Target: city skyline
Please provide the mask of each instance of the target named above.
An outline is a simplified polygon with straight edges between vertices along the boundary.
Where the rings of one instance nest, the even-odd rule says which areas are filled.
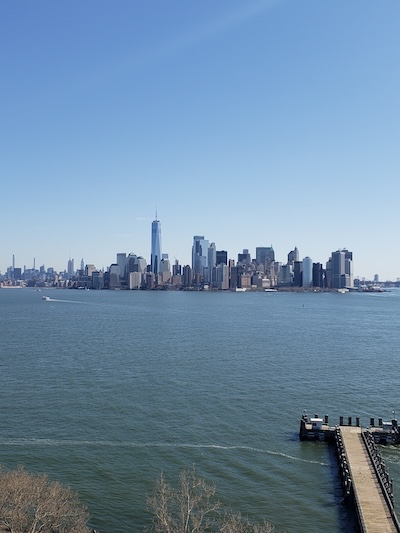
[[[218,251],[215,242],[205,239],[204,235],[195,235],[192,242],[191,255],[191,260],[187,262],[182,262],[175,255],[173,260],[183,267],[187,265],[193,269],[194,274],[202,274],[205,267],[211,270],[210,255],[212,249],[213,265],[218,265],[217,258],[222,258],[225,263],[231,260],[236,264],[243,257],[248,256],[257,263],[264,263],[267,259],[284,266],[292,262],[299,262],[306,265],[307,279],[312,279],[312,267],[313,263],[321,264],[324,269],[331,258],[337,271],[344,269],[345,254],[353,261],[353,252],[348,252],[346,248],[342,247],[330,252],[326,258],[314,258],[307,255],[301,255],[296,245],[293,250],[288,249],[285,257],[275,257],[275,251],[273,246],[256,246],[253,254],[248,247],[232,254],[223,249]],[[148,265],[150,272],[157,275],[162,272],[161,266],[163,261],[170,260],[170,270],[172,270],[169,252],[162,252],[161,243],[161,221],[156,217],[151,224],[151,242],[149,258],[134,251],[116,252],[114,256],[100,266],[95,264],[91,261],[85,261],[83,256],[80,261],[82,271],[82,265],[90,265],[94,269],[105,272],[113,265],[121,266],[121,262],[128,261],[130,256],[143,258]],[[70,255],[65,268],[57,268],[52,264],[47,265],[39,261],[40,267],[50,268],[57,272],[65,272],[71,277],[72,272],[75,272],[74,267],[75,258]],[[31,266],[24,264],[19,266],[16,254],[12,254],[11,262],[4,270],[0,270],[0,274],[4,275],[10,267],[23,273],[25,268],[30,271]],[[382,278],[377,271],[370,277],[354,274],[352,269],[351,278],[385,281],[398,281],[399,278]],[[340,284],[337,280],[332,283],[335,288],[339,288]],[[34,256],[32,270],[36,268],[36,258]],[[337,261],[344,261],[340,268]],[[161,257],[158,261],[154,261],[157,257]],[[350,274],[346,269],[346,275]],[[336,258],[343,255],[341,259]]]
[[[355,280],[353,273],[353,253],[346,249],[334,250],[326,263],[314,262],[308,255],[301,260],[297,246],[287,253],[287,261],[276,261],[273,246],[256,247],[254,258],[247,248],[237,255],[237,260],[229,258],[227,250],[217,250],[215,242],[209,242],[204,236],[194,235],[193,240],[191,265],[181,265],[176,257],[172,267],[167,253],[161,252],[161,223],[156,216],[151,225],[151,261],[149,265],[143,257],[133,253],[120,252],[116,254],[116,262],[112,262],[107,268],[98,269],[94,264],[87,264],[82,257],[79,269],[74,270],[74,258],[69,258],[66,270],[60,271],[41,265],[37,270],[35,258],[32,269],[15,267],[15,254],[4,276],[0,276],[0,282],[6,286],[49,286],[61,288],[128,290],[144,289],[149,290],[159,289],[192,290],[276,290],[277,287],[287,289],[308,289],[349,291],[354,289],[364,291],[376,290],[375,284],[380,281],[377,273],[371,286],[370,280],[359,279]]]
[[[190,264],[193,235],[203,235],[234,258],[240,250],[272,245],[279,261],[296,245],[302,256],[325,262],[333,250],[345,247],[355,253],[354,276],[396,280],[400,275],[400,253],[393,240],[397,228],[400,162],[397,155],[400,138],[400,73],[397,66],[400,49],[397,21],[400,17],[400,3],[391,2],[330,0],[223,0],[213,3],[155,0],[151,3],[123,0],[116,7],[102,0],[62,4],[45,0],[38,4],[8,2],[1,5],[0,56],[3,82],[0,88],[2,111],[0,174],[2,178],[0,269],[4,273],[14,254],[19,267],[43,264],[63,271],[69,256],[104,268],[120,251],[133,252],[150,260],[149,229],[156,205],[163,225],[162,243],[172,262],[176,256],[182,264]]]

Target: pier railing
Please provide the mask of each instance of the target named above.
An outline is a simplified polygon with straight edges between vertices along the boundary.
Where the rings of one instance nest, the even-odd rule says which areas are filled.
[[[395,512],[393,504],[394,499],[393,492],[393,481],[390,477],[384,462],[379,451],[372,435],[368,430],[363,430],[362,435],[363,441],[367,450],[377,478],[392,518],[392,519],[398,533],[400,533],[400,523]]]
[[[354,500],[360,531],[365,533],[367,530],[367,526],[362,511],[362,507],[357,493],[352,485],[352,475],[350,463],[347,454],[342,438],[339,425],[335,430],[335,439],[339,461],[342,480],[342,482],[346,497],[352,496]]]

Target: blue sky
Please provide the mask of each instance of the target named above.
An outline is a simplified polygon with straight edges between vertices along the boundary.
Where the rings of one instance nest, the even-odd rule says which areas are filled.
[[[3,273],[15,255],[17,266],[37,264],[64,270],[69,257],[104,267],[115,261],[116,252],[133,252],[149,260],[151,227],[156,208],[162,225],[163,252],[185,264],[190,262],[193,235],[203,235],[234,258],[246,247],[254,257],[256,246],[274,246],[277,261],[286,261],[287,253],[297,245],[302,256],[324,263],[334,249],[346,247],[354,252],[354,274],[370,278],[377,272],[382,280],[400,277],[400,254],[397,244],[399,189],[400,106],[399,37],[400,2],[393,0],[191,0],[119,0],[115,2],[96,0],[59,2],[40,0],[0,3],[0,137],[1,221],[0,269]]]

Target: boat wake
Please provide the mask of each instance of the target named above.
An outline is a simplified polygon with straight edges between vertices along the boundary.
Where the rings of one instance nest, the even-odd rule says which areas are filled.
[[[328,466],[328,463],[312,460],[305,459],[280,452],[272,450],[268,450],[242,445],[228,445],[206,444],[178,443],[165,443],[149,442],[145,443],[135,442],[109,441],[95,440],[97,441],[75,440],[43,439],[6,439],[0,441],[0,445],[7,446],[66,446],[79,447],[83,446],[90,447],[101,447],[134,448],[181,448],[226,450],[224,451],[236,450],[282,457],[293,461],[302,462],[310,464],[317,464],[323,466]]]

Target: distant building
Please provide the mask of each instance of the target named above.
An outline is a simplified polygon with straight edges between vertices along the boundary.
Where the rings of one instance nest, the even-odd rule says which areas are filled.
[[[160,271],[160,265],[162,257],[161,252],[161,225],[157,218],[157,212],[156,215],[156,219],[152,222],[151,235],[151,270],[156,276]]]
[[[92,272],[92,288],[95,289],[103,289],[104,287],[104,276],[102,271],[96,271]]]
[[[161,260],[160,267],[160,273],[162,281],[162,283],[166,283],[170,280],[171,276],[171,271],[170,262],[168,258],[168,254],[163,254],[163,259]]]
[[[301,287],[302,285],[302,262],[300,261],[295,261],[293,264],[293,286],[297,287]]]
[[[120,278],[120,268],[118,264],[111,264],[109,270],[109,288],[112,289],[120,288],[121,287]]]
[[[307,257],[303,258],[302,265],[302,286],[305,287],[311,287],[312,283],[312,266],[313,264],[311,258],[307,256]]]
[[[137,258],[137,255],[131,252],[132,253],[128,254],[126,261],[126,270],[127,276],[129,279],[129,275],[130,273],[135,271],[135,266]]]
[[[92,277],[93,274],[96,270],[95,266],[92,264],[87,264],[85,268],[85,276],[90,277]]]
[[[290,263],[285,264],[287,265],[282,265],[280,269],[279,268],[278,279],[278,285],[284,285],[288,286],[292,284],[293,280],[293,276],[292,267]]]
[[[72,279],[72,278],[74,275],[74,259],[69,258],[71,259],[68,260],[67,269],[67,273],[68,279]]]
[[[143,274],[141,272],[133,271],[129,272],[128,283],[128,289],[132,290],[141,288],[142,283],[142,278]]]
[[[220,290],[225,290],[229,289],[229,268],[227,264],[222,262],[217,264],[217,265],[213,270],[214,274],[213,275],[213,281],[212,286]]]
[[[208,255],[209,241],[203,238],[205,236],[193,236],[192,257],[192,265],[193,273],[194,277],[203,277],[203,270],[208,267]]]
[[[343,250],[338,250],[332,253],[330,260],[331,262],[331,288],[340,288],[353,287],[353,273],[352,258],[353,260],[352,252],[350,252],[346,249],[341,249]]]
[[[248,249],[243,249],[243,252],[238,254],[238,263],[246,265],[251,263],[251,256]]]
[[[185,265],[183,268],[182,282],[184,287],[188,287],[192,286],[193,280],[193,273],[192,269],[189,265]]]
[[[270,247],[257,247],[256,250],[256,263],[259,264],[265,264],[266,260],[275,261],[275,254],[272,246]]]
[[[313,287],[316,287],[321,288],[325,287],[325,275],[323,267],[321,263],[313,263],[312,279],[312,283]]]
[[[126,253],[117,253],[116,259],[116,263],[118,264],[120,271],[120,280],[122,283],[126,282],[127,272],[127,258]]]
[[[221,251],[216,251],[216,265],[223,264],[227,265],[228,263],[228,255],[227,251],[223,250],[219,250]]]
[[[208,269],[209,273],[213,271],[211,270],[218,264],[217,261],[217,255],[216,246],[214,242],[212,242],[209,247],[208,250]]]
[[[177,259],[175,259],[175,262],[173,266],[172,267],[172,273],[174,277],[176,276],[180,276],[182,272],[182,268]]]
[[[293,265],[294,262],[299,261],[299,252],[296,246],[293,250],[288,253],[288,263],[292,265]]]

